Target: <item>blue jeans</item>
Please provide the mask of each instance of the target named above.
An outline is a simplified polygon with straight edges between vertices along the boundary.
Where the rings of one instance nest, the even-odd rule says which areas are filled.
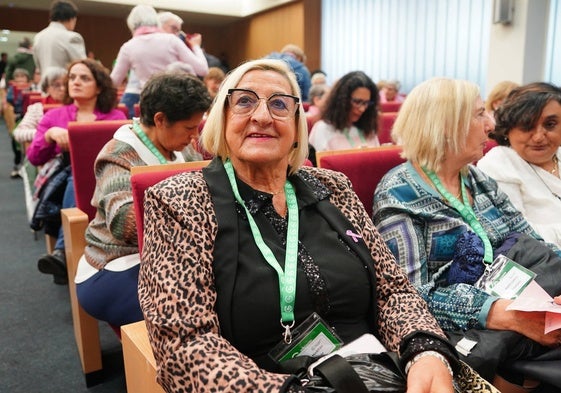
[[[127,270],[116,272],[103,269],[98,272],[93,276],[76,286],[77,295],[80,305],[91,315],[97,319],[105,321],[115,326],[121,326],[130,323],[139,321],[144,318],[140,307],[138,295],[138,277],[140,265],[139,264]]]
[[[75,198],[73,183],[73,178],[71,174],[67,180],[67,182],[63,198],[62,205],[62,209],[67,208],[76,207]],[[55,245],[54,249],[64,250],[64,239],[62,225],[59,230],[58,236]]]
[[[121,98],[120,103],[125,105],[127,107],[129,114],[128,118],[131,119],[134,117],[135,113],[134,109],[134,105],[139,102],[140,98],[140,94],[128,93],[124,93],[122,97]]]

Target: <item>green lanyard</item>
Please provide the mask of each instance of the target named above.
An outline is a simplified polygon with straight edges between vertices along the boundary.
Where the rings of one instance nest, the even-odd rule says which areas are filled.
[[[143,143],[156,157],[161,164],[166,164],[169,162],[166,159],[147,136],[142,129],[139,124],[137,120],[134,120],[132,126],[134,131],[139,138]]]
[[[462,199],[463,203],[461,202],[448,191],[442,184],[434,171],[427,171],[424,167],[423,170],[433,183],[437,189],[450,203],[454,209],[458,211],[463,218],[470,226],[473,230],[481,239],[484,245],[484,262],[491,264],[493,261],[493,253],[490,241],[485,231],[476,216],[474,211],[471,206],[465,189],[465,185],[462,178],[460,177]]]
[[[279,278],[279,282],[281,321],[281,325],[285,330],[283,336],[286,343],[290,343],[292,339],[290,330],[294,325],[294,309],[296,290],[298,239],[298,206],[295,192],[291,183],[286,181],[284,187],[288,210],[288,223],[284,272],[270,248],[265,243],[258,227],[253,217],[249,211],[240,195],[235,178],[234,170],[231,161],[227,159],[224,166],[232,188],[235,197],[237,201],[245,210],[247,217],[255,242],[268,264],[276,270]]]
[[[343,133],[345,136],[350,146],[353,148],[355,147],[354,142],[350,136],[350,132],[349,129],[345,128],[343,131]],[[367,143],[362,131],[363,130],[361,130],[357,128],[357,131],[360,139],[363,144],[366,145]]]

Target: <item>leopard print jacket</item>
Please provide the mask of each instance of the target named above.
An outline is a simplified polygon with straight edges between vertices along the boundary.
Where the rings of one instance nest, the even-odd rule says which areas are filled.
[[[217,297],[213,276],[213,247],[218,229],[211,196],[201,171],[181,174],[148,189],[145,195],[145,238],[139,280],[139,295],[158,369],[158,381],[167,392],[279,392],[285,388],[290,375],[276,374],[258,368],[254,362],[235,348],[220,335],[220,327],[214,305]],[[331,191],[330,202],[343,212],[370,249],[376,274],[378,336],[388,350],[399,351],[403,338],[419,330],[445,337],[426,305],[401,271],[393,256],[378,233],[359,199],[352,190],[350,182],[343,174],[319,168],[306,167],[299,169],[317,178]]]

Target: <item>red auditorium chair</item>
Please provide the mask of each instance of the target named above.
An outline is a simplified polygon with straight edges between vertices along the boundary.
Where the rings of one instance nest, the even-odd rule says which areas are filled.
[[[374,192],[380,180],[389,170],[405,161],[400,154],[402,150],[401,146],[393,145],[379,147],[316,152],[317,167],[329,169],[341,172],[347,176],[350,180],[354,190],[363,204],[369,216],[372,217],[372,207]]]
[[[379,103],[379,108],[381,112],[398,112],[402,104],[402,102],[392,101],[388,102]]]
[[[398,112],[381,112],[378,116],[378,137],[380,144],[395,144],[391,137],[391,131],[396,118],[397,118]]]
[[[115,132],[121,125],[130,123],[130,120],[102,120],[104,121],[81,122],[70,122],[68,126],[70,154],[76,202],[76,208],[62,209],[61,216],[65,242],[65,250],[69,283],[69,289],[75,339],[87,387],[89,387],[101,382],[102,360],[98,321],[83,310],[78,302],[74,280],[79,259],[82,255],[86,244],[84,235],[88,224],[93,218],[96,212],[91,202],[95,187],[94,162],[100,150],[112,137]]]

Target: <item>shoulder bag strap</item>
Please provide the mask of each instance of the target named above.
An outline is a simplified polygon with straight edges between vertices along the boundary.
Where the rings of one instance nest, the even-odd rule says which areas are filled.
[[[358,374],[357,374],[353,368],[345,359],[338,355],[333,355],[314,368],[315,372],[322,376],[329,385],[334,388],[337,393],[368,393],[368,390]]]

